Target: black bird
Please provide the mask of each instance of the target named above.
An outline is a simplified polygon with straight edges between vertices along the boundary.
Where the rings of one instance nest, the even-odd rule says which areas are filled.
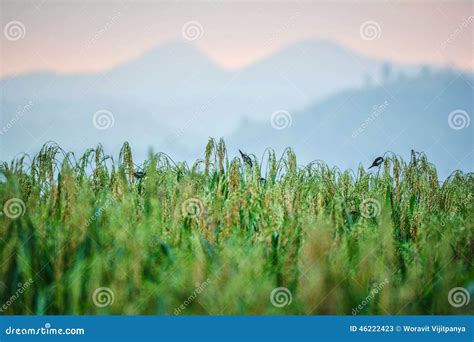
[[[136,177],[139,181],[140,180],[145,176],[145,172],[143,171],[135,171],[134,173],[135,179]]]
[[[251,168],[253,166],[251,158],[246,154],[244,153],[239,149],[240,155],[241,153],[242,158],[246,164],[247,163]]]
[[[377,157],[373,162],[371,166],[370,165],[369,169],[373,167],[378,167],[382,164],[384,160],[383,157]]]

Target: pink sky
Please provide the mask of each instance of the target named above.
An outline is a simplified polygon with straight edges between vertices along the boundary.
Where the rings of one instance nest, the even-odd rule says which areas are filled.
[[[474,70],[473,57],[474,3],[470,1],[447,2],[443,1],[362,1],[356,2],[260,1],[233,2],[220,0],[195,2],[183,1],[162,2],[140,1],[131,3],[116,1],[36,1],[16,2],[2,0],[1,5],[1,76],[40,70],[50,70],[67,73],[84,72],[103,70],[138,56],[148,49],[170,40],[183,39],[182,27],[188,21],[196,21],[203,27],[199,38],[192,42],[224,68],[238,68],[251,63],[289,44],[306,39],[327,39],[336,41],[366,55],[390,59],[397,62],[451,65],[468,70]],[[381,29],[376,28],[376,40],[364,40],[359,30],[362,24],[369,21],[375,22]],[[24,28],[20,27],[21,39],[16,40],[14,33],[8,32],[12,21],[20,22]]]

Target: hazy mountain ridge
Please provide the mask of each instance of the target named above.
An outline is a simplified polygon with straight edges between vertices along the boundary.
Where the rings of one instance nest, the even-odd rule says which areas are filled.
[[[306,101],[312,102],[342,88],[353,87],[362,84],[365,76],[371,73],[371,77],[378,78],[379,70],[384,62],[355,54],[349,50],[329,41],[305,41],[285,48],[251,65],[237,71],[227,71],[211,61],[208,57],[188,43],[180,42],[171,42],[152,49],[135,59],[118,65],[102,72],[83,74],[57,74],[50,72],[38,72],[1,79],[0,83],[5,99],[9,100],[28,97],[63,98],[73,99],[84,94],[116,98],[125,94],[132,99],[135,95],[140,100],[154,103],[169,100],[168,96],[175,98],[185,98],[191,94],[212,92],[215,96],[224,86],[229,93],[236,90],[248,97],[254,97],[255,90],[261,93],[263,84],[269,93],[291,91],[295,86],[310,95]],[[333,78],[335,72],[344,73],[344,77]],[[165,92],[160,96],[149,96],[159,91]],[[405,70],[414,69],[409,66],[400,66]],[[293,101],[298,102],[298,97],[294,97]]]
[[[299,126],[298,113],[309,112],[326,120],[334,120],[329,114],[333,109],[330,104],[340,102],[341,97],[373,91],[384,82],[390,82],[391,88],[415,77],[419,67],[411,65],[397,65],[359,55],[348,49],[330,41],[306,41],[292,45],[240,70],[230,71],[221,68],[189,43],[173,42],[151,49],[139,57],[100,73],[61,75],[48,72],[8,77],[0,80],[2,95],[2,126],[6,127],[18,115],[19,109],[31,100],[33,104],[8,131],[0,136],[2,149],[1,158],[7,160],[19,152],[35,152],[46,140],[54,140],[66,148],[79,150],[101,142],[112,151],[118,149],[124,140],[129,140],[143,157],[150,146],[170,153],[177,159],[193,159],[199,156],[208,137],[229,137],[235,145],[246,146],[252,137],[246,138],[256,127],[262,127],[262,134],[268,135],[265,146],[295,145],[301,146],[301,138],[311,126]],[[294,124],[292,128],[301,131],[292,135],[291,130],[266,132],[271,115],[277,110],[287,110],[293,114]],[[105,130],[97,130],[92,123],[94,112],[105,109],[113,114],[113,126]],[[356,114],[367,115],[362,107],[350,120],[357,126],[361,119]],[[243,120],[248,122],[243,129],[237,130]],[[336,155],[327,162],[337,162],[340,158]],[[328,139],[339,136],[328,131]],[[472,79],[472,75],[463,74],[465,78]],[[414,82],[412,87],[422,86]],[[380,99],[375,97],[374,102],[379,103]]]
[[[459,109],[471,114],[474,110],[472,82],[472,75],[457,76],[456,72],[442,71],[431,73],[425,70],[416,76],[393,80],[382,85],[344,91],[312,106],[302,111],[291,112],[291,125],[280,130],[274,128],[270,120],[266,122],[253,122],[246,119],[231,138],[227,139],[231,150],[238,146],[259,155],[263,152],[264,146],[273,146],[280,154],[287,145],[293,147],[302,164],[318,159],[343,168],[356,168],[360,160],[368,165],[377,156],[389,150],[408,158],[411,149],[426,152],[432,161],[437,165],[442,176],[446,176],[455,169],[474,170],[471,157],[474,147],[474,130],[472,125],[457,130],[450,127],[448,119],[450,113]]]

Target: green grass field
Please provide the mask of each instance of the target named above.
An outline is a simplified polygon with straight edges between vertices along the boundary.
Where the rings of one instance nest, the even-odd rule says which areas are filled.
[[[292,150],[288,148],[281,158],[269,149],[260,160],[252,156],[252,167],[236,157],[229,156],[223,141],[210,140],[205,150],[205,157],[194,164],[176,163],[164,154],[151,155],[142,166],[144,177],[138,177],[130,146],[125,143],[117,160],[105,154],[101,147],[87,151],[80,157],[65,153],[56,145],[47,145],[33,158],[23,157],[2,165],[0,189],[3,211],[0,221],[0,314],[34,314],[203,315],[240,314],[245,315],[386,314],[473,314],[473,300],[467,300],[474,287],[474,216],[473,211],[474,175],[456,172],[441,183],[433,166],[422,153],[413,153],[410,162],[388,153],[380,169],[368,172],[366,166],[344,172],[318,161],[300,167]]]

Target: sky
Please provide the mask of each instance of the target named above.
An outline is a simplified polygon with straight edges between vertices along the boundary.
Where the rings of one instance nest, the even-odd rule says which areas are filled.
[[[1,0],[1,24],[2,28],[0,77],[45,70],[61,73],[84,73],[104,70],[137,57],[152,48],[169,41],[187,39],[222,67],[229,69],[237,69],[253,63],[290,44],[309,39],[326,39],[335,41],[366,55],[404,63],[424,63],[438,65],[449,65],[466,70],[474,71],[473,52],[474,2],[470,1],[273,1],[247,1],[243,2],[219,0],[211,1],[90,1],[80,0],[58,1],[54,0],[20,1]]]

